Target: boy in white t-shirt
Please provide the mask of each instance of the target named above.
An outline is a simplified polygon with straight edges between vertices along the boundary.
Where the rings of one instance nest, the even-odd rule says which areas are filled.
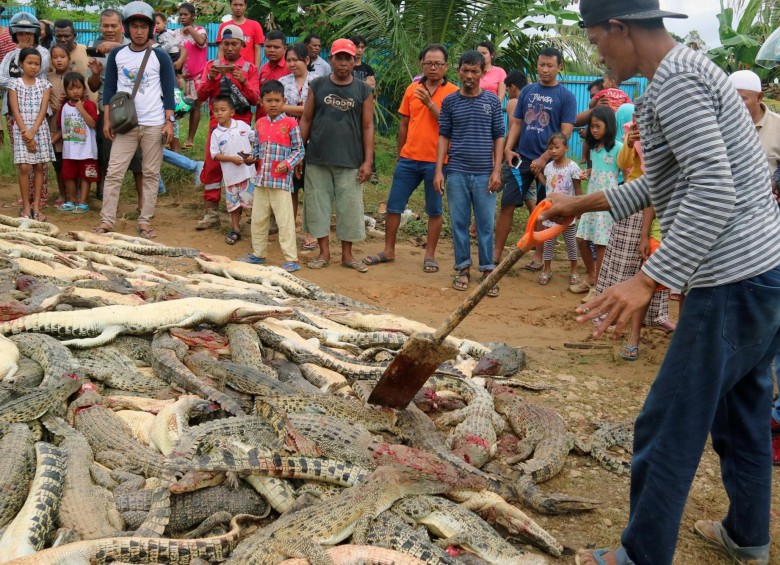
[[[226,191],[226,206],[231,218],[232,230],[226,237],[226,243],[232,245],[241,239],[240,230],[240,222],[243,208],[251,211],[254,187],[251,180],[256,174],[256,166],[245,164],[244,157],[252,154],[251,138],[254,134],[250,125],[234,119],[235,111],[232,99],[224,94],[215,97],[212,106],[212,111],[218,123],[211,136],[210,152],[213,159],[220,163]]]

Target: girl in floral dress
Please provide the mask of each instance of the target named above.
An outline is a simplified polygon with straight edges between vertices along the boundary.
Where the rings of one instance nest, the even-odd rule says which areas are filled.
[[[586,134],[586,140],[591,150],[592,167],[582,172],[582,180],[588,179],[587,193],[602,191],[609,187],[617,186],[620,171],[617,161],[617,157],[623,144],[617,140],[617,125],[614,111],[607,106],[600,105],[593,108]],[[587,272],[588,284],[592,287],[596,284],[614,221],[610,212],[590,212],[583,215],[579,223],[576,236],[581,256]],[[592,242],[595,246],[597,257],[595,265],[587,242]],[[595,295],[595,288],[592,288],[582,302],[590,301]]]
[[[19,63],[23,76],[14,80],[9,88],[8,105],[13,118],[14,163],[19,166],[19,183],[22,200],[21,216],[42,221],[46,221],[41,211],[41,194],[44,170],[55,159],[50,132],[46,118],[51,86],[45,78],[38,77],[42,61],[40,53],[35,48],[24,48],[19,55]],[[33,169],[33,199],[29,194],[29,170]]]

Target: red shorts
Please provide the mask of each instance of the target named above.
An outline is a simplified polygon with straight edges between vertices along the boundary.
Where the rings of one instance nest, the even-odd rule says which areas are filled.
[[[70,181],[83,180],[87,182],[97,182],[99,179],[98,159],[73,160],[71,159],[63,159],[60,175],[61,180],[66,181]]]

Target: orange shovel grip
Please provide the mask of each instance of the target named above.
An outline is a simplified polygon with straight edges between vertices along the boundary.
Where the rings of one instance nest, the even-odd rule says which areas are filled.
[[[535,227],[538,220],[538,216],[543,212],[551,208],[552,204],[546,199],[537,205],[528,220],[525,232],[521,240],[517,243],[517,247],[526,251],[560,234],[570,225],[572,218],[567,222],[562,224],[558,224],[540,231],[535,231]]]

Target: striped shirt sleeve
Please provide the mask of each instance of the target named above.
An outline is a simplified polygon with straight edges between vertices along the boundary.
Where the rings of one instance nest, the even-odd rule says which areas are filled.
[[[701,78],[693,74],[687,73],[669,77],[658,92],[656,108],[663,136],[680,169],[681,176],[687,180],[688,187],[678,209],[674,223],[664,237],[663,245],[648,260],[642,269],[653,279],[671,288],[683,288],[708,255],[713,244],[726,227],[734,209],[736,198],[727,149],[717,119],[717,113],[709,90]]]

